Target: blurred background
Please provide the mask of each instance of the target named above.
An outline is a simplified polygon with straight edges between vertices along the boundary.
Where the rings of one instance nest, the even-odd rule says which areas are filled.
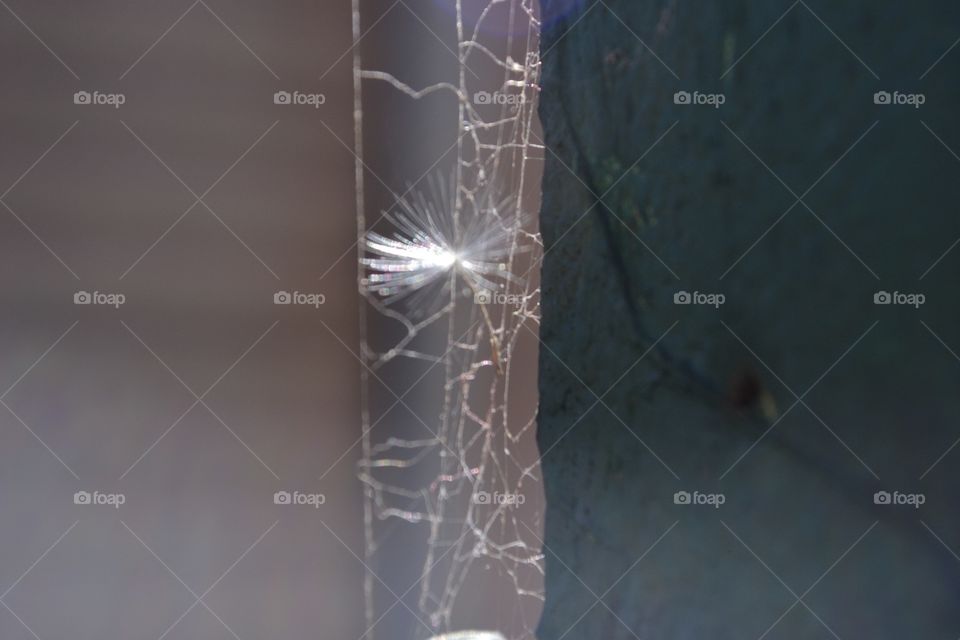
[[[337,260],[355,241],[351,155],[334,137],[349,135],[351,80],[349,63],[332,66],[351,45],[347,3],[295,3],[215,2],[10,2],[1,9],[4,154],[0,158],[3,304],[2,525],[0,635],[6,638],[53,637],[302,637],[321,627],[332,637],[359,635],[360,567],[331,532],[349,544],[359,530],[359,497],[349,456],[317,480],[355,440],[357,406],[355,259]],[[326,494],[324,511],[285,510],[273,504],[273,492],[293,489]],[[276,291],[318,292],[327,297],[323,307],[273,305]],[[274,92],[283,90],[326,95],[322,108],[274,104]],[[123,507],[72,504],[76,491],[124,494]],[[125,295],[123,306],[74,305],[75,292]],[[95,93],[124,96],[122,105],[96,104]],[[91,94],[91,104],[75,103],[75,92]]]
[[[0,129],[0,219],[3,364],[0,370],[0,605],[0,635],[4,638],[360,638],[363,634],[363,498],[358,476],[361,398],[354,175],[351,8],[349,1],[273,3],[213,0],[72,3],[2,0],[0,8]],[[419,85],[456,73],[456,34],[445,2],[364,3],[364,53]],[[373,92],[365,101],[368,164],[391,188],[402,189],[436,161],[456,138],[456,122],[443,103],[428,106]],[[527,350],[522,375],[528,380],[522,406],[533,415],[535,350]],[[416,562],[384,567],[387,578],[409,583],[418,576]],[[321,506],[274,504],[277,495],[323,496]],[[378,637],[406,637],[406,625],[379,629]],[[371,211],[391,205],[383,195],[371,195]],[[389,555],[407,554],[401,537]],[[387,329],[373,322],[371,340]]]

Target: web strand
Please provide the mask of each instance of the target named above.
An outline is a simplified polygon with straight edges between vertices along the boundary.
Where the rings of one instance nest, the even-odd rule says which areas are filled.
[[[362,0],[353,0],[355,135],[362,349],[367,365],[362,375],[362,456],[358,473],[364,489],[366,639],[413,640],[421,637],[494,638],[499,635],[468,635],[462,629],[476,629],[475,592],[464,604],[465,592],[479,584],[495,586],[498,597],[481,599],[497,609],[482,616],[485,631],[518,640],[532,639],[542,593],[543,564],[538,540],[532,532],[542,527],[540,513],[529,505],[540,502],[539,470],[534,452],[534,412],[529,405],[518,411],[513,395],[532,386],[527,378],[514,382],[517,347],[539,329],[539,288],[531,276],[543,249],[526,210],[540,170],[540,149],[532,143],[539,75],[539,24],[532,0],[492,0],[478,12],[466,16],[460,0],[450,18],[457,35],[458,73],[426,87],[412,87],[387,72],[364,69],[360,54]],[[367,83],[383,83],[414,102],[442,92],[457,99],[456,160],[449,179],[442,173],[397,199],[388,212],[365,212],[362,90]],[[417,582],[405,593],[378,589],[387,558],[422,553]],[[412,627],[400,630],[383,622],[394,608],[397,595],[412,607]],[[437,399],[427,410],[406,396],[407,392]],[[387,382],[401,377],[415,386],[383,392]],[[473,66],[496,69],[478,79]],[[418,546],[408,546],[411,534],[422,539]]]

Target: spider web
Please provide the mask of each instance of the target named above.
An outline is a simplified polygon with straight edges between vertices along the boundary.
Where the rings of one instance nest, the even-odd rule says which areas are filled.
[[[540,26],[534,0],[491,0],[487,3],[446,0],[449,32],[457,33],[458,74],[424,86],[410,86],[392,74],[363,67],[360,52],[363,0],[353,0],[355,145],[361,306],[361,348],[366,366],[361,373],[362,455],[358,472],[364,490],[365,634],[361,640],[436,638],[483,640],[531,638],[543,598],[543,565],[541,552],[542,502],[535,442],[535,370],[539,307],[538,265],[543,246],[528,214],[537,208],[543,146],[535,144]],[[470,235],[480,225],[500,225],[509,248],[501,266],[508,275],[496,296],[466,287],[452,271],[431,305],[425,291],[397,301],[385,299],[369,286],[368,239],[398,232],[392,210],[411,209],[410,202],[427,202],[446,211],[454,234]],[[440,94],[454,97],[456,157],[449,182],[441,198],[418,185],[391,194],[393,201],[386,212],[366,210],[363,91],[372,83],[381,83],[417,105]],[[492,70],[477,78],[474,67]]]

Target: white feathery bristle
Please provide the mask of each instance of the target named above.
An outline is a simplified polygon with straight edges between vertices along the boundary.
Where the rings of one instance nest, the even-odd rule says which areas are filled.
[[[412,294],[435,294],[440,290],[447,290],[453,272],[474,291],[497,291],[507,281],[515,280],[505,264],[512,250],[517,251],[513,241],[520,224],[511,202],[494,203],[490,198],[463,207],[458,225],[454,221],[453,187],[445,187],[440,180],[432,182],[427,194],[420,192],[397,202],[397,212],[383,215],[396,229],[388,236],[369,230],[364,239],[366,256],[361,262],[369,270],[362,282],[367,290],[380,296],[389,304]]]

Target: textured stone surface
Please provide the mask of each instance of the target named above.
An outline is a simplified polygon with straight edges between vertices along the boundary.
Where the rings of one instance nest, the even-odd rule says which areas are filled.
[[[539,435],[548,506],[546,531],[547,601],[539,638],[800,638],[953,638],[960,634],[957,489],[960,447],[936,462],[960,436],[960,362],[939,340],[960,354],[956,283],[960,248],[921,276],[959,236],[960,162],[944,145],[960,150],[960,127],[955,119],[960,49],[919,78],[960,36],[960,7],[952,3],[826,3],[612,0],[556,16],[544,37],[542,116],[548,147],[541,225],[545,244]],[[872,304],[876,290],[925,293],[921,309]],[[724,293],[722,308],[674,305],[677,290]],[[925,494],[921,509],[873,504],[876,490]],[[923,107],[874,105],[874,91],[923,92]],[[675,491],[724,493],[722,508],[674,505]],[[679,90],[725,94],[721,108],[673,104]],[[548,16],[570,2],[544,1]],[[591,190],[605,194],[606,207],[595,206]]]

